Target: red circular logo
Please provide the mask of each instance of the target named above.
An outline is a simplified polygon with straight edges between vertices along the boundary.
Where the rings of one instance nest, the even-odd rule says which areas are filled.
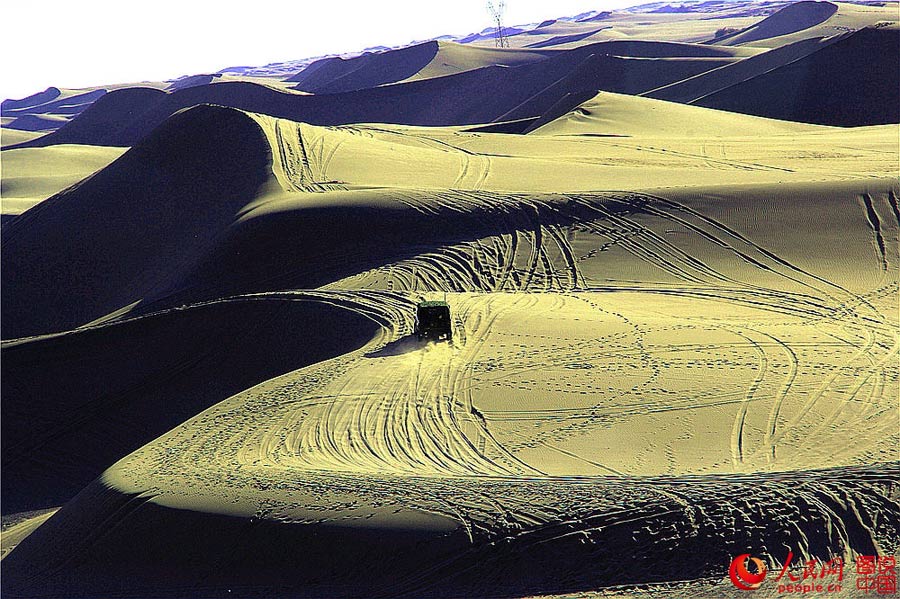
[[[767,567],[761,559],[755,557],[751,557],[750,554],[743,554],[736,557],[731,563],[729,570],[729,575],[734,585],[738,588],[744,590],[754,590],[759,588],[767,573]],[[749,560],[755,564],[757,572],[752,574],[748,569],[747,564]]]

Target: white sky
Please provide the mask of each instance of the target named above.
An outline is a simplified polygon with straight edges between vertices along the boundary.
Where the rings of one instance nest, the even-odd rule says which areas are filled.
[[[352,52],[376,45],[392,46],[446,34],[468,34],[492,25],[484,0],[393,0],[373,1],[319,0],[252,0],[243,2],[199,0],[152,0],[148,1],[98,0],[44,0],[36,2],[6,1],[0,12],[4,25],[0,41],[0,98],[20,98],[51,87],[76,88],[116,83],[169,80],[183,75],[213,72],[233,65],[255,66],[333,53]],[[507,0],[505,24],[511,26],[593,10],[613,10],[650,0]]]

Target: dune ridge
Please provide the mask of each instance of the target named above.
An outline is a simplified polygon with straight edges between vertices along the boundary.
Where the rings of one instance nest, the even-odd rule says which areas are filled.
[[[617,67],[612,77],[605,74],[599,65],[623,60],[605,56],[604,45],[585,45],[544,59],[514,67],[489,66],[454,74],[339,94],[315,95],[294,94],[246,82],[227,82],[196,86],[167,94],[151,89],[114,91],[102,98],[74,120],[50,135],[15,147],[31,147],[63,143],[117,146],[127,146],[136,142],[178,110],[203,103],[216,104],[319,125],[333,125],[358,122],[376,122],[434,126],[490,123],[502,117],[531,98],[550,88],[556,97],[549,105],[572,91],[605,89],[634,93],[651,89],[727,62],[730,58],[686,58],[673,64],[639,60],[632,65],[641,76],[630,76]],[[553,85],[568,76],[569,85]],[[584,64],[595,66],[586,70]]]
[[[628,585],[701,578],[708,585],[717,575],[716,563],[726,561],[747,542],[776,551],[791,542],[789,533],[770,523],[790,523],[798,516],[786,494],[802,498],[799,514],[812,524],[803,530],[813,554],[838,541],[862,553],[876,549],[866,540],[870,533],[880,536],[897,532],[896,504],[885,497],[897,467],[882,469],[821,470],[802,477],[772,476],[705,481],[660,479],[623,481],[483,480],[431,481],[423,488],[414,481],[388,480],[385,487],[369,482],[360,493],[358,479],[324,474],[307,481],[280,482],[261,469],[245,474],[253,483],[242,488],[276,485],[288,502],[276,501],[253,523],[234,514],[246,508],[238,504],[228,513],[198,513],[190,502],[159,494],[123,493],[111,477],[94,484],[20,545],[3,566],[16,574],[3,584],[10,596],[52,596],[59,592],[121,594],[125,579],[131,592],[179,596],[185,593],[249,597],[268,592],[301,597],[363,595],[448,597],[469,596],[525,596],[536,593],[564,593],[605,585]],[[342,521],[333,514],[348,497],[362,494],[361,514],[370,502],[384,506],[386,516]],[[506,519],[498,525],[487,520],[493,511],[480,496],[508,497],[514,493],[523,499],[507,506]],[[295,509],[286,498],[316,497],[327,509],[309,515]],[[870,525],[847,508],[848,491],[865,502],[873,516]],[[79,560],[66,560],[67,555],[40,550],[63,538]],[[101,538],[93,539],[90,532],[113,514],[117,525]],[[630,538],[625,529],[636,518],[649,530],[668,534],[642,533]],[[114,577],[95,578],[103,562],[114,563]],[[702,518],[689,506],[713,495]],[[128,534],[139,534],[146,540],[139,554]],[[843,518],[853,524],[837,533],[829,527]],[[723,539],[716,534],[727,521],[735,533]],[[631,566],[626,571],[612,565],[624,555]],[[40,561],[42,566],[25,575],[22,566]],[[757,501],[768,506],[764,514],[750,507]],[[349,558],[358,568],[333,567]],[[552,519],[565,510],[569,517],[566,522]],[[392,499],[386,503],[380,491],[390,489]],[[537,559],[550,567],[537,569],[530,566]],[[392,567],[385,568],[383,556],[389,554]],[[240,558],[227,552],[240,545]]]
[[[0,103],[0,107],[4,112],[8,110],[19,109],[46,103],[51,101],[59,97],[61,92],[58,88],[50,86],[45,90],[20,99],[5,99]]]
[[[336,306],[339,294],[330,297],[296,295],[289,298],[250,297],[173,309],[60,334],[3,343],[3,395],[14,400],[3,402],[4,449],[2,466],[4,513],[10,513],[62,505],[101,474],[108,465],[212,405],[258,383],[297,368],[352,351],[374,337],[378,326],[359,314]],[[328,332],[334,330],[356,331],[336,339]],[[56,460],[59,455],[71,456],[65,461]],[[248,326],[231,326],[239,320]]]
[[[46,200],[5,226],[2,244],[4,259],[3,333],[7,338],[73,328],[135,302],[169,280],[167,273],[180,264],[179,255],[200,250],[233,215],[226,207],[237,210],[266,182],[269,147],[258,125],[230,109],[200,106],[175,116],[153,135],[70,192]],[[73,231],[69,225],[88,214],[102,216],[103,222],[115,223],[98,236],[87,226]],[[73,303],[65,300],[74,288],[94,300],[90,303]],[[62,248],[79,247],[77,254],[85,261],[83,266]],[[31,257],[42,254],[46,261],[36,262]],[[118,295],[125,289],[136,295],[125,297]],[[198,179],[204,181],[203,187],[194,187]],[[133,200],[123,204],[123,196]]]
[[[838,6],[834,3],[823,1],[801,1],[788,5],[754,25],[741,32],[713,40],[715,44],[732,45],[751,44],[756,41],[785,35],[808,29],[825,21],[838,12]]]
[[[350,59],[328,58],[314,63],[287,81],[296,82],[295,89],[315,93],[335,93],[360,90],[406,79],[420,71],[436,57],[439,51],[439,44],[436,40],[386,52],[368,53]]]
[[[892,57],[900,54],[900,27],[868,28],[853,33],[794,61],[745,81],[741,81],[693,101],[696,105],[786,120],[844,126],[857,126],[888,123],[900,123],[900,74],[893,66]],[[799,94],[777,95],[773,90],[798,88]]]
[[[511,36],[512,49],[436,41],[344,59],[280,63],[108,92],[55,133],[3,152],[0,288],[0,410],[3,597],[411,597],[744,597],[727,576],[730,560],[749,552],[775,574],[789,564],[796,578],[810,561],[843,560],[845,592],[854,595],[853,559],[900,553],[900,313],[900,179],[895,74],[882,72],[898,38],[888,5],[731,3],[714,0],[548,20]],[[445,300],[450,305],[450,338],[436,342],[417,335],[416,307],[424,300]],[[56,111],[18,117],[67,119],[69,90],[50,90],[25,102]],[[772,573],[754,596],[782,597]],[[489,28],[468,41],[492,46]]]
[[[828,38],[811,38],[776,48],[735,63],[729,64],[641,94],[648,97],[689,104],[722,89],[748,80],[813,53],[826,45],[836,42],[846,33]]]
[[[535,131],[542,135],[501,138],[506,156],[498,156],[494,138],[439,130],[409,134],[397,130],[355,127],[326,129],[215,106],[200,106],[178,113],[146,140],[85,181],[23,213],[5,227],[3,245],[6,263],[3,320],[4,336],[13,337],[71,329],[132,305],[152,305],[163,297],[188,303],[275,285],[315,287],[349,275],[346,262],[316,261],[287,267],[292,255],[318,255],[323,226],[345,227],[348,217],[380,230],[363,213],[389,207],[412,214],[386,192],[364,192],[365,188],[447,189],[481,191],[581,192],[598,188],[598,177],[605,178],[605,189],[616,189],[635,176],[663,178],[670,185],[698,185],[700,175],[715,182],[720,168],[732,169],[731,180],[761,183],[777,181],[848,177],[871,168],[874,174],[890,168],[890,151],[848,156],[840,170],[803,155],[788,168],[759,164],[754,156],[715,159],[702,144],[682,148],[666,138],[697,134],[720,138],[730,135],[772,135],[771,143],[793,153],[815,147],[831,148],[827,128],[747,117],[736,120],[724,113],[643,98],[603,93],[592,103]],[[383,255],[383,247],[403,248],[408,245],[392,231],[388,216],[383,235],[370,245],[356,240],[328,249],[373,257]],[[645,145],[595,135],[653,136],[674,151],[653,150],[660,156],[656,165],[644,158]],[[441,243],[424,218],[412,217],[408,222],[423,243]],[[451,211],[442,212],[450,232],[458,220],[461,232],[493,225],[469,224]],[[875,129],[859,138],[889,148],[892,131]],[[84,226],[73,234],[68,224],[86,213],[98,215],[97,225]],[[71,287],[83,289],[92,300],[74,305],[66,299]],[[304,234],[285,234],[279,226],[311,228]],[[88,273],[69,257],[75,252],[90,266]],[[730,151],[720,141],[720,151],[747,152],[739,140]],[[497,209],[523,210],[502,200]],[[244,251],[251,246],[271,248],[266,253]],[[492,222],[489,209],[473,216]],[[640,160],[645,164],[631,168],[619,163]],[[811,136],[797,139],[778,137],[801,133]],[[292,208],[278,216],[278,206]],[[692,124],[707,121],[706,129]]]

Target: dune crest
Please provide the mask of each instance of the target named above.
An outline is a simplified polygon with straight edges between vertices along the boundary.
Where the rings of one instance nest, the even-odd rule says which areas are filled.
[[[177,269],[182,257],[200,251],[271,176],[268,142],[257,124],[236,110],[201,105],[178,114],[147,139],[77,187],[46,200],[3,228],[4,271],[3,335],[9,338],[71,329],[140,300],[169,285],[173,265]],[[96,215],[98,226],[71,227],[71,223],[84,220],[87,215]],[[91,301],[72,303],[67,299],[74,288]],[[71,258],[73,250],[79,257],[74,263]]]
[[[900,74],[894,67],[894,59],[900,52],[900,28],[896,27],[867,28],[850,34],[799,59],[745,81],[741,81],[693,101],[696,105],[787,120],[849,127],[878,124],[900,123]],[[778,91],[793,88],[800,90],[799,95],[783,94]]]
[[[825,1],[813,1],[805,0],[788,5],[742,32],[737,33],[730,36],[714,40],[716,44],[731,45],[751,44],[756,41],[783,36],[810,28],[825,21],[838,12],[838,5]]]
[[[3,129],[3,149],[0,385],[3,597],[248,597],[611,597],[747,597],[728,574],[744,556],[792,579],[842,563],[845,591],[856,592],[854,559],[900,552],[900,362],[900,126],[895,5],[697,1],[561,17],[508,30],[511,48],[495,48],[491,30],[394,49],[378,46],[361,55],[235,68],[127,89],[54,90],[4,105],[3,125],[34,118],[68,123],[43,136]],[[782,595],[774,573],[753,593],[771,599]],[[421,333],[440,327],[440,341]]]

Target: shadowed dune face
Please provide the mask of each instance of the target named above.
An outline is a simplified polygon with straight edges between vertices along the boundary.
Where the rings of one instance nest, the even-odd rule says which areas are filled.
[[[124,90],[110,93],[53,135],[23,145],[47,145],[61,143],[122,146],[136,143],[172,114],[186,107],[208,103],[321,125],[367,122],[397,123],[433,126],[489,123],[496,120],[517,118],[511,111],[531,117],[570,94],[604,90],[628,93],[644,92],[733,61],[730,57],[697,57],[680,59],[671,63],[664,60],[629,60],[606,55],[608,51],[603,44],[593,44],[558,53],[546,59],[514,67],[489,66],[452,75],[336,94],[314,95],[292,94],[246,82],[232,82],[197,86],[167,94],[156,90]]]
[[[165,90],[169,92],[196,86],[199,85],[206,85],[215,81],[216,79],[221,77],[221,74],[204,74],[202,75],[197,75],[180,78],[169,85]]]
[[[661,42],[642,40],[610,40],[598,44],[597,49],[609,54],[624,57],[647,58],[705,57],[709,58],[722,57],[731,57],[737,54],[729,48],[706,45],[671,42]]]
[[[53,131],[57,130],[70,121],[73,116],[81,113],[95,101],[106,93],[106,89],[95,89],[87,91],[70,90],[62,91],[57,88],[48,88],[48,90],[21,100],[4,100],[2,108],[2,114],[4,121],[3,128],[24,131]]]
[[[75,119],[53,133],[54,137],[51,143],[78,143],[79,139],[91,139],[91,145],[132,145],[130,144],[113,144],[107,142],[122,125],[122,123],[132,119],[140,118],[146,108],[166,93],[160,89],[137,87],[117,90],[104,95],[91,105]],[[23,144],[23,147],[50,145],[37,139],[35,142]]]
[[[8,338],[70,329],[138,301],[169,283],[172,271],[182,267],[181,258],[198,253],[271,176],[269,146],[257,123],[230,108],[198,107],[175,116],[145,141],[73,190],[49,199],[3,228],[3,334]],[[87,218],[99,219],[94,225],[70,226]],[[70,302],[73,293],[92,301]]]
[[[498,121],[516,120],[540,115],[544,118],[553,112],[552,108],[562,101],[567,110],[579,105],[578,98],[592,95],[598,90],[627,94],[637,94],[647,90],[645,86],[656,84],[667,85],[666,81],[679,81],[728,63],[728,59],[671,60],[659,59],[625,58],[603,54],[592,54],[555,82],[512,110],[498,117]],[[571,104],[564,101],[568,98],[574,99]],[[709,61],[722,60],[717,64]]]
[[[812,38],[788,44],[722,67],[677,82],[642,94],[649,97],[676,102],[691,103],[716,92],[746,81],[811,54],[831,43],[838,41],[840,36],[829,38]]]
[[[7,99],[2,101],[0,107],[4,113],[9,110],[20,109],[35,106],[49,102],[57,98],[61,93],[59,89],[55,87],[50,87],[43,91],[21,99]]]
[[[843,558],[848,575],[855,556],[900,552],[900,363],[900,201],[897,125],[845,128],[766,118],[600,90],[749,104],[775,113],[793,105],[823,121],[892,119],[892,75],[877,72],[896,32],[887,26],[821,40],[837,26],[853,30],[888,12],[881,7],[802,3],[762,20],[776,5],[729,6],[715,0],[678,7],[660,4],[579,24],[562,18],[516,37],[512,45],[625,37],[568,49],[474,48],[440,43],[310,65],[299,78],[330,93],[296,93],[245,81],[212,84],[187,78],[177,91],[138,89],[107,93],[64,128],[31,147],[5,151],[3,193],[53,188],[43,171],[84,179],[2,223],[1,475],[4,597],[518,597],[572,593],[607,596],[739,598],[727,575],[730,559],[750,552],[776,573],[792,553],[797,574],[807,561]],[[417,338],[417,304],[438,298],[449,302],[452,336],[441,343]],[[735,47],[633,40],[642,31],[696,43],[737,22],[745,34],[772,34]],[[840,106],[829,95],[829,72],[844,75],[859,88]],[[57,145],[61,140],[134,146],[130,149]],[[780,598],[772,576],[754,597]],[[435,129],[374,121],[466,124]]]
[[[26,105],[18,108],[3,108],[3,115],[6,117],[18,116],[24,114],[76,114],[84,109],[93,102],[107,93],[105,89],[100,89],[74,95],[70,95],[58,100]]]
[[[22,131],[39,132],[53,131],[57,129],[66,122],[61,119],[39,115],[25,114],[17,117],[12,121],[4,126],[5,128]]]
[[[900,27],[877,29],[864,29],[800,59],[746,81],[735,84],[696,100],[694,104],[713,108],[786,120],[842,126],[854,126],[900,122],[900,78],[894,58],[900,54]],[[778,94],[775,90],[798,89],[797,94]]]
[[[580,41],[593,35],[602,30],[602,28],[591,31],[575,34],[559,36],[525,45],[528,48],[546,48]]]
[[[751,44],[755,41],[789,34],[804,30],[824,22],[838,11],[838,6],[830,2],[820,1],[802,1],[790,4],[746,30],[725,38],[715,40],[716,44],[732,45]]]
[[[718,577],[721,565],[748,546],[785,551],[801,533],[814,555],[840,538],[859,553],[875,553],[869,534],[882,538],[900,533],[895,503],[887,498],[897,467],[882,469],[821,470],[800,476],[763,476],[730,481],[610,480],[434,480],[424,488],[414,480],[394,479],[386,484],[337,475],[276,481],[255,470],[224,483],[279,490],[286,497],[321,506],[312,514],[274,501],[254,519],[201,510],[172,509],[164,496],[123,494],[107,487],[111,481],[94,483],[18,547],[5,561],[4,589],[13,596],[53,596],[58,593],[155,596],[267,596],[310,598],[357,596],[426,597],[517,597],[702,578],[707,586]],[[561,521],[531,530],[526,521],[538,514],[554,515]],[[863,523],[848,498],[865,503],[873,524]],[[492,497],[503,501],[504,518],[492,521]],[[346,513],[348,501],[352,507],[349,520],[330,520],[331,513]],[[94,541],[90,533],[99,526],[109,531]],[[66,551],[45,551],[65,540]],[[807,526],[780,526],[803,519]],[[831,527],[839,522],[848,524],[837,532]],[[691,506],[704,505],[702,515]]]
[[[3,509],[5,514],[61,505],[80,491],[114,461],[229,396],[288,371],[351,351],[369,341],[377,331],[377,324],[358,313],[322,302],[317,298],[300,294],[290,297],[224,302],[165,312],[107,326],[4,346],[2,383],[3,405]]]
[[[329,58],[312,64],[289,80],[297,83],[295,89],[315,93],[337,93],[364,89],[407,79],[420,71],[434,59],[440,49],[437,41],[431,41],[406,48],[380,53],[366,54],[351,59]]]
[[[3,153],[3,174],[0,190],[3,199],[2,208],[3,214],[19,214],[44,200],[78,182],[109,164],[122,155],[123,149],[88,146],[59,145],[48,148],[37,149],[33,148],[14,150]]]

